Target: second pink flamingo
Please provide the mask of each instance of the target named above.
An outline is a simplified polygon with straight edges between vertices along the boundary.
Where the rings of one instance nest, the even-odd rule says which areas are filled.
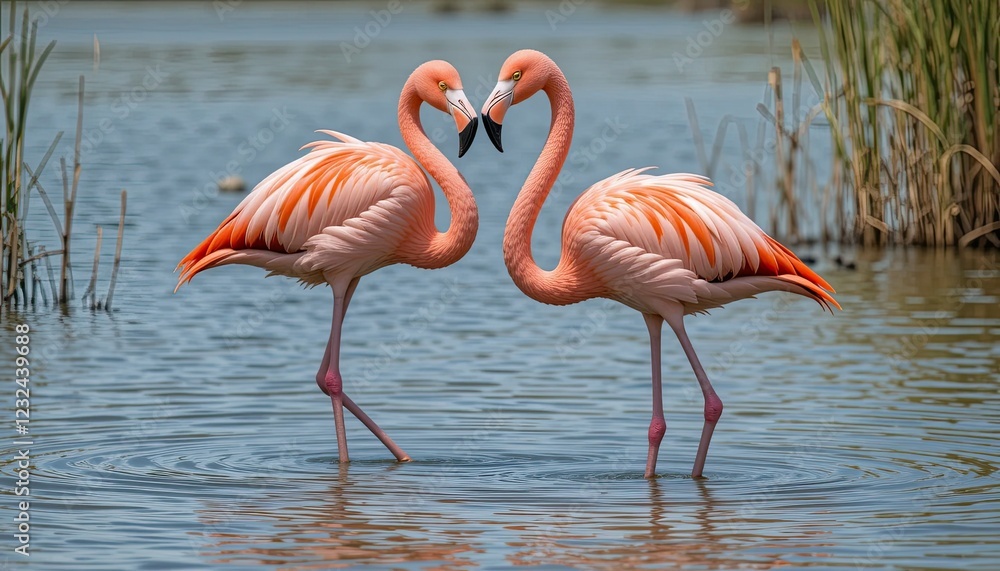
[[[526,49],[512,54],[501,67],[498,84],[481,110],[485,128],[494,145],[502,152],[501,125],[508,108],[543,90],[551,100],[552,120],[547,141],[519,194],[508,219],[503,240],[504,261],[516,285],[527,295],[546,304],[565,305],[593,298],[612,298],[642,313],[649,332],[652,360],[652,418],[648,433],[648,450],[645,478],[654,478],[659,446],[666,429],[661,397],[660,340],[663,320],[673,329],[702,389],[704,397],[704,425],[692,471],[694,477],[702,477],[710,440],[724,406],[709,380],[684,329],[684,315],[698,313],[767,291],[786,291],[812,298],[828,309],[837,306],[831,286],[782,245],[767,235],[731,201],[707,188],[709,180],[692,174],[648,175],[641,169],[623,171],[591,186],[571,206],[563,224],[561,258],[554,270],[544,271],[532,260],[531,243],[534,224],[567,156],[574,128],[574,105],[568,82],[558,66],[541,52]]]

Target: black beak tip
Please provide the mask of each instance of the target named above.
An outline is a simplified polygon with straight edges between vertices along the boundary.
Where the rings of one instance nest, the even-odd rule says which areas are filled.
[[[459,135],[459,152],[458,157],[461,158],[471,146],[477,132],[478,126],[478,118],[473,117],[471,121]]]
[[[495,122],[486,114],[482,114],[484,127],[491,141],[499,152],[503,152],[501,137],[502,125]]]

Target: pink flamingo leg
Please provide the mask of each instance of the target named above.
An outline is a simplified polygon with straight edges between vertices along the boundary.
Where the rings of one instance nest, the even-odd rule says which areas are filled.
[[[340,386],[339,397],[341,405],[357,417],[387,448],[400,462],[410,461],[411,457],[397,445],[391,439],[366,413],[343,392],[342,379],[337,367],[335,377]],[[335,350],[339,360],[339,330],[336,346],[333,341],[333,336],[331,330],[331,341],[327,346],[322,366],[317,375],[317,383],[322,391],[334,398],[327,384],[328,373],[330,369],[331,357]],[[335,312],[338,305],[341,309],[340,322],[341,327],[352,297],[361,278],[355,278],[350,283],[346,291],[342,302],[338,304],[335,295]],[[335,423],[337,427],[338,439],[338,448],[341,458],[346,458],[346,432],[342,421],[343,414],[341,409],[340,421],[337,416],[337,405],[334,401]],[[345,447],[341,451],[340,444],[341,440],[345,442]],[[334,327],[338,326],[335,321]]]
[[[331,344],[328,341],[321,366],[316,376],[316,381],[321,391],[329,396],[329,392],[326,386],[325,380],[330,361],[331,353]],[[351,300],[361,278],[354,278],[350,283],[345,293],[342,308],[342,319],[346,317],[346,313]],[[336,295],[335,297],[335,311],[336,309]]]
[[[649,446],[644,477],[648,479],[654,478],[659,447],[666,429],[662,403],[661,372],[661,329],[663,320],[661,316],[653,314],[643,314],[648,330],[649,330],[652,368],[652,405],[653,411],[648,433]]]
[[[349,459],[343,409],[343,383],[339,368],[341,333],[344,314],[346,292],[338,292],[335,288],[334,296],[333,320],[327,352],[328,356],[323,377],[323,384],[327,394],[331,397],[334,414],[339,463],[348,463]]]
[[[705,401],[704,414],[705,421],[701,438],[692,471],[692,476],[696,478],[702,477],[710,441],[716,425],[723,412],[723,404],[711,384],[704,370],[686,333],[683,322],[683,316],[667,317],[669,324],[674,331],[692,367],[702,389]]]

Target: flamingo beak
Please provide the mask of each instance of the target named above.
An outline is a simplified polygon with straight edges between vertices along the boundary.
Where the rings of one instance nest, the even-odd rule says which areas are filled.
[[[496,87],[482,109],[482,116],[485,129],[491,141],[499,152],[503,152],[501,139],[502,121],[513,100],[513,91],[515,82],[511,80],[498,82]]]
[[[450,105],[452,114],[459,132],[459,158],[461,158],[471,146],[478,128],[478,119],[468,102],[467,98],[461,89],[454,90],[449,89],[444,93]]]

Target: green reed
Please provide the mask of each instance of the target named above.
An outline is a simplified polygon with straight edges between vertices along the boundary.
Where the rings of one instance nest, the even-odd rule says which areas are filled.
[[[28,9],[18,20],[15,2],[10,2],[8,35],[0,44],[0,90],[4,111],[4,125],[0,142],[0,252],[0,306],[35,305],[40,297],[43,305],[49,302],[45,284],[49,286],[52,303],[66,304],[72,296],[72,272],[70,264],[70,249],[73,219],[81,170],[80,156],[84,97],[84,77],[80,76],[76,133],[72,164],[68,169],[65,157],[60,160],[63,191],[63,216],[62,220],[39,179],[64,133],[58,133],[34,169],[26,162],[28,110],[35,82],[44,63],[55,46],[54,40],[37,53],[37,22],[30,19]],[[44,203],[61,241],[61,249],[49,250],[28,240],[26,230],[29,201],[33,190]],[[100,300],[91,290],[89,308],[110,309],[120,261],[125,209],[125,193],[123,190],[116,254],[107,300]],[[57,287],[50,256],[60,256],[61,264]],[[45,273],[39,268],[44,263]]]
[[[849,213],[841,238],[867,245],[900,243],[938,246],[1000,244],[1000,142],[1000,4],[995,0],[828,0],[824,16],[812,5],[826,68],[822,86],[807,60],[803,60],[815,87],[826,96],[821,106],[830,124],[834,150],[834,173],[831,184],[834,196]]]
[[[3,137],[0,141],[0,241],[2,245],[2,259],[0,263],[0,300],[5,304],[29,291],[25,278],[24,267],[30,257],[24,230],[29,188],[44,166],[33,176],[28,173],[24,160],[26,146],[28,110],[35,81],[44,62],[55,46],[55,42],[49,43],[40,53],[36,53],[37,22],[30,22],[27,10],[23,14],[20,29],[15,25],[18,21],[15,5],[12,1],[10,7],[8,36],[0,44],[0,89],[4,110]]]

